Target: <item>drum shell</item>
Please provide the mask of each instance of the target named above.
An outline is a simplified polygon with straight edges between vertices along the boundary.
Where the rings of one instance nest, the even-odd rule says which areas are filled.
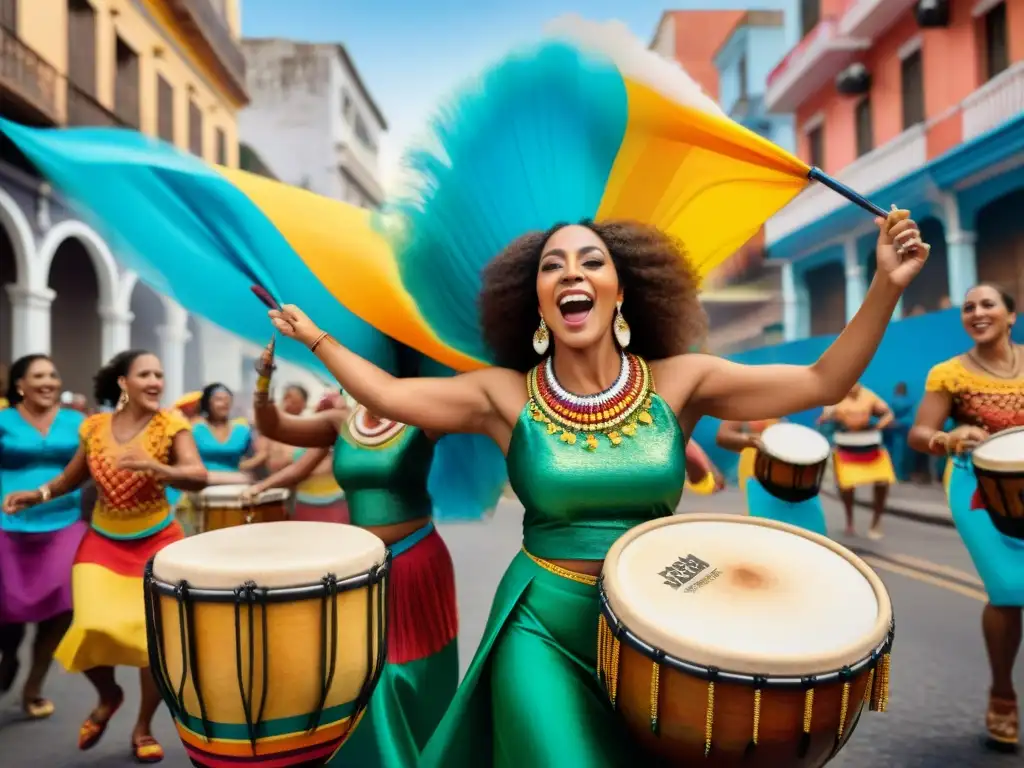
[[[784,461],[763,450],[759,450],[755,456],[754,475],[764,488],[775,497],[787,502],[796,503],[806,501],[818,495],[827,463],[828,457],[814,464],[802,465]]]
[[[712,711],[712,750],[705,758],[709,681],[656,662],[622,641],[619,645],[618,677],[615,707],[625,722],[627,729],[648,754],[664,760],[666,765],[704,765],[714,768],[817,768],[826,764],[849,739],[865,706],[871,670],[865,669],[851,679],[842,739],[837,746],[844,684],[837,682],[815,686],[809,739],[802,755],[805,691],[798,689],[763,688],[760,697],[757,746],[752,748],[755,690],[750,684],[716,681]],[[651,729],[652,679],[654,668],[658,667],[658,732]]]
[[[974,462],[973,467],[978,484],[978,492],[995,528],[1005,536],[1024,540],[1024,472],[1015,471],[1007,472],[980,467]]]
[[[255,504],[242,508],[235,506],[220,506],[215,503],[206,502],[201,510],[203,531],[208,531],[253,523],[263,523],[284,521],[288,519],[288,509],[286,499],[262,504]]]
[[[189,593],[182,613],[178,597],[156,590],[151,572],[146,572],[147,628],[150,639],[150,660],[165,700],[176,698],[183,678],[185,683],[181,696],[186,716],[194,719],[192,726],[184,730],[176,713],[175,719],[181,738],[202,750],[213,749],[203,740],[201,721],[245,729],[247,718],[239,682],[241,678],[254,721],[266,689],[263,724],[291,718],[299,723],[287,729],[291,750],[346,738],[355,727],[378,680],[386,650],[386,579],[340,592],[333,597],[316,596],[251,605],[252,623],[249,619],[250,606],[243,603],[236,623],[236,600],[214,602]],[[238,757],[245,763],[259,764],[258,755],[274,755],[280,746],[272,735],[256,739],[255,756],[247,739],[240,739]],[[326,665],[328,669],[334,656],[334,673],[322,705],[321,729],[311,731],[309,719],[320,707]],[[331,726],[330,708],[355,703],[359,705],[350,722]],[[184,672],[182,637],[196,645],[189,653],[190,663],[199,665]],[[322,628],[324,606],[329,620],[325,638]],[[263,683],[265,647],[267,652],[265,689]],[[263,633],[263,611],[267,620],[266,638]],[[249,627],[253,628],[251,647]],[[253,660],[250,671],[250,646]]]

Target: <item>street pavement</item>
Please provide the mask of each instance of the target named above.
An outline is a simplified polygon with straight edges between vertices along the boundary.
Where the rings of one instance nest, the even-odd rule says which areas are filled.
[[[976,573],[954,529],[895,517],[887,518],[883,541],[843,538],[840,506],[833,498],[823,497],[833,536],[857,551],[877,570],[890,592],[898,620],[890,708],[886,714],[866,713],[850,743],[831,764],[840,768],[991,768],[1021,765],[1021,757],[990,754],[981,745],[988,682],[987,667],[980,631],[980,613],[985,600]],[[57,704],[57,712],[48,722],[21,722],[13,693],[0,703],[0,768],[118,768],[132,765],[128,739],[137,702],[137,686],[132,669],[119,671],[128,698],[102,742],[88,753],[76,750],[77,727],[95,703],[90,685],[81,677],[54,670],[46,692]],[[484,523],[440,526],[455,560],[461,617],[460,651],[462,671],[467,667],[484,628],[491,599],[505,567],[520,547],[521,507],[513,500],[503,500],[494,516]],[[739,492],[729,490],[711,497],[685,497],[681,511],[741,511]],[[156,734],[168,752],[164,765],[184,768],[189,765],[164,709],[156,720]],[[869,512],[858,508],[857,522],[860,533],[867,530]],[[1017,667],[1017,684],[1024,691],[1024,664]]]

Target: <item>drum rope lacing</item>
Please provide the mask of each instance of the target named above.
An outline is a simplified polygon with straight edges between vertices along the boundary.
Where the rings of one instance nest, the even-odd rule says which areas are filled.
[[[269,646],[268,615],[265,589],[261,589],[252,581],[248,581],[234,590],[235,600],[234,612],[236,663],[237,680],[252,751],[255,757],[259,729],[263,719],[268,691]],[[254,609],[257,603],[261,605],[262,667],[261,698],[258,712],[254,721],[252,713],[252,699],[254,690],[255,662],[255,628]],[[243,679],[243,672],[241,638],[241,608],[244,603],[247,608],[249,691],[247,696]],[[197,685],[197,696],[200,696]]]
[[[597,643],[597,679],[604,686],[613,709],[617,709],[619,674],[622,642],[652,659],[649,711],[651,731],[659,736],[661,680],[661,665],[685,667],[685,672],[703,677],[707,682],[704,753],[707,758],[712,751],[716,683],[724,678],[731,682],[750,682],[754,687],[752,735],[747,751],[758,745],[763,688],[779,687],[780,679],[759,675],[724,673],[716,667],[699,667],[674,658],[640,640],[618,621],[601,586],[600,599],[601,611],[598,622]],[[801,739],[797,752],[804,757],[810,748],[816,685],[837,681],[842,683],[838,724],[832,751],[834,757],[850,737],[860,711],[858,706],[851,727],[847,729],[847,721],[850,717],[850,697],[855,673],[868,669],[863,699],[869,710],[884,713],[889,701],[891,654],[896,623],[892,617],[886,639],[865,659],[854,666],[846,665],[835,673],[807,676],[794,681],[804,690]]]

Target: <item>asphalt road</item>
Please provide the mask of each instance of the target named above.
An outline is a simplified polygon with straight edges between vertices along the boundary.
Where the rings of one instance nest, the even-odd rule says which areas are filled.
[[[890,708],[886,714],[866,714],[850,743],[831,764],[838,767],[922,768],[1020,766],[1022,757],[989,754],[980,746],[988,683],[987,668],[980,632],[980,613],[984,600],[974,569],[954,530],[898,519],[888,519],[883,541],[848,540],[838,535],[842,528],[838,503],[825,500],[832,530],[842,543],[862,551],[888,587],[899,619]],[[92,689],[83,678],[54,670],[47,691],[58,711],[48,722],[21,722],[14,695],[0,703],[0,768],[111,768],[133,765],[128,744],[138,695],[131,670],[121,671],[128,699],[101,743],[88,753],[76,751],[77,728],[94,703]],[[485,523],[443,526],[443,533],[455,558],[462,626],[460,641],[463,671],[468,664],[484,628],[491,599],[504,568],[520,546],[521,509],[513,502],[503,502],[494,518]],[[157,716],[156,731],[168,753],[164,766],[189,766],[165,710]],[[716,496],[684,498],[683,511],[738,511],[738,493],[727,491]],[[858,510],[859,530],[867,530],[868,511]],[[1024,664],[1017,666],[1018,687],[1024,690]]]

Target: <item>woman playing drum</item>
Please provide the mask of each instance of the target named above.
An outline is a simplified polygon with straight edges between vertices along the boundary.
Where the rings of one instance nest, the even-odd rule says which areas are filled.
[[[83,672],[99,693],[99,703],[79,729],[78,745],[83,751],[96,745],[124,700],[124,692],[115,680],[115,666],[139,667],[142,696],[131,743],[136,761],[151,763],[163,759],[163,749],[152,736],[151,722],[161,699],[148,665],[145,619],[141,588],[144,565],[158,550],[184,537],[166,498],[165,489],[169,484],[187,491],[204,487],[207,478],[187,422],[175,411],[160,410],[164,381],[160,360],[150,353],[133,349],[116,355],[95,377],[95,399],[101,405],[116,406],[116,412],[92,415],[81,424],[79,449],[62,472],[36,490],[16,492],[5,499],[4,512],[19,513],[74,491],[91,475],[99,491],[91,525],[77,553],[72,573],[73,621],[55,656],[69,672]]]
[[[453,564],[448,550],[432,520],[434,503],[428,489],[437,435],[381,417],[361,406],[326,409],[308,417],[285,414],[270,401],[269,391],[273,362],[272,346],[267,348],[259,363],[260,376],[254,398],[255,421],[260,432],[276,442],[309,448],[311,452],[249,491],[296,482],[304,468],[333,450],[333,472],[338,485],[345,489],[350,522],[375,534],[391,549],[392,561],[389,592],[388,661],[361,724],[331,763],[335,766],[409,768],[418,765],[419,755],[451,701],[458,683],[458,618]],[[398,376],[419,370],[419,356],[361,323],[353,325],[352,334],[376,336],[377,363]]]
[[[878,269],[861,310],[814,366],[743,366],[716,357],[685,353],[704,328],[694,277],[678,244],[651,226],[629,221],[556,226],[517,237],[485,270],[481,298],[483,332],[500,365],[450,378],[397,378],[326,335],[294,305],[269,312],[277,330],[308,345],[350,394],[377,414],[440,432],[483,432],[505,451],[511,484],[525,508],[524,546],[502,580],[480,647],[457,696],[423,756],[422,766],[478,766],[483,755],[494,755],[494,765],[625,765],[636,755],[596,682],[597,577],[607,550],[622,533],[642,521],[673,514],[685,481],[685,439],[702,415],[742,421],[774,417],[835,401],[854,384],[875,351],[901,292],[920,269],[929,251],[907,211],[896,211],[878,221]],[[588,415],[609,408],[614,415],[594,429]]]
[[[893,465],[887,451],[882,444],[881,433],[894,418],[891,410],[883,400],[857,382],[841,401],[824,409],[818,423],[831,423],[835,425],[833,460],[835,479],[844,507],[846,519],[846,536],[856,536],[853,513],[855,488],[870,484],[873,488],[873,515],[868,534],[869,538],[878,539],[882,537],[881,524],[890,485],[896,482]],[[878,419],[873,426],[872,419]]]
[[[720,425],[716,438],[717,445],[723,449],[739,453],[740,457],[737,468],[737,483],[745,498],[747,498],[747,482],[753,477],[755,460],[757,453],[759,436],[763,433],[765,429],[781,420],[774,419],[750,422],[723,421]]]
[[[331,448],[295,448],[294,461],[249,488],[247,495],[252,497],[270,488],[295,488],[294,520],[349,523],[350,519],[344,492],[335,479],[333,467],[333,453]],[[338,416],[343,419],[350,413],[342,395],[325,395],[317,405],[316,412],[336,411]]]
[[[1024,426],[1024,355],[1020,346],[1013,343],[1009,335],[1016,318],[1014,297],[986,283],[968,290],[961,308],[962,324],[975,345],[968,352],[932,367],[910,436],[911,447],[934,456],[968,452],[990,436],[1011,427]],[[989,602],[983,612],[982,625],[992,676],[986,725],[991,745],[1016,745],[1019,740],[1019,718],[1012,673],[1021,642],[1024,595],[1024,542],[1000,534],[982,508],[977,493],[977,482],[968,462],[950,461],[943,479],[955,523],[989,592]],[[949,417],[958,425],[948,433],[940,431]]]

